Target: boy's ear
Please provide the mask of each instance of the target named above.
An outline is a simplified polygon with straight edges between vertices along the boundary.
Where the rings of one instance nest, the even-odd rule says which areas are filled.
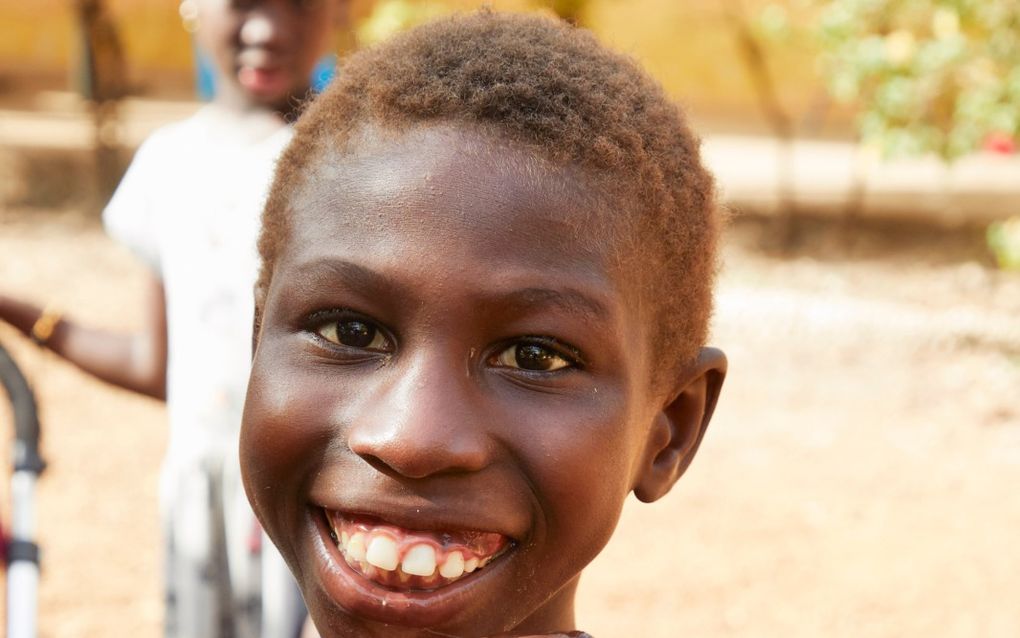
[[[703,348],[695,362],[683,370],[671,399],[656,416],[648,435],[647,445],[640,470],[633,489],[635,496],[643,502],[653,502],[665,495],[688,467],[702,439],[715,408],[727,369],[727,360],[723,351],[713,348]]]

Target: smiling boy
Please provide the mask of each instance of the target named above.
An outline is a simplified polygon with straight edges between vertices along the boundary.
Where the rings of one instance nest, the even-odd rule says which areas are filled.
[[[430,24],[349,59],[337,83],[304,114],[277,171],[260,240],[263,267],[256,295],[256,348],[240,443],[245,486],[255,511],[297,578],[313,619],[322,636],[476,636],[540,634],[575,631],[574,598],[581,571],[608,543],[628,493],[650,502],[666,494],[690,462],[714,409],[727,365],[721,352],[705,347],[719,221],[711,178],[700,163],[697,143],[678,109],[634,63],[603,48],[587,33],[543,18],[482,13]]]

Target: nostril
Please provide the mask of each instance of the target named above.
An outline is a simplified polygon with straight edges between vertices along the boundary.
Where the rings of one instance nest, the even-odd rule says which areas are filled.
[[[395,458],[389,455],[385,457],[374,454],[360,454],[361,458],[380,473],[395,478],[416,480],[451,473],[463,471],[464,470],[439,460],[439,455],[426,454],[425,456],[410,458],[403,456]]]
[[[359,453],[359,456],[368,464],[380,473],[392,476],[402,476],[403,474],[396,469],[390,466],[379,457],[373,454],[367,454]]]
[[[354,433],[349,441],[350,449],[380,473],[396,478],[413,479],[422,479],[433,476],[479,471],[489,463],[490,449],[479,432],[463,433],[459,436],[447,431],[445,436],[420,430],[409,436],[394,436],[400,431],[390,432],[391,436],[372,437],[358,435],[364,433]]]

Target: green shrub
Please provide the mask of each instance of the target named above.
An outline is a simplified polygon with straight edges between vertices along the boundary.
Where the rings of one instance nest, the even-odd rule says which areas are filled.
[[[887,156],[933,153],[950,160],[980,149],[1005,154],[1015,153],[1020,132],[1020,0],[828,0],[820,3],[821,13],[816,27],[822,51],[821,61],[830,92],[839,100],[857,105],[859,130],[863,143],[882,150]],[[1020,215],[990,226],[987,235],[988,245],[1002,269],[1020,270]]]
[[[886,155],[908,155],[933,152],[951,159],[984,147],[1002,152],[1013,152],[1020,132],[1020,2],[1015,0],[824,0],[816,29],[821,43],[823,69],[831,93],[839,100],[855,104],[860,111],[859,127],[863,143],[882,149]]]

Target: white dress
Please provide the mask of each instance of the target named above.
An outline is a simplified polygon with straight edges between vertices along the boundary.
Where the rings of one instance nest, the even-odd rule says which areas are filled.
[[[256,248],[261,212],[277,158],[291,137],[291,128],[265,112],[242,115],[209,104],[189,119],[159,129],[141,146],[103,216],[107,232],[144,260],[163,281],[166,296],[168,335],[167,403],[170,428],[168,448],[161,474],[160,495],[166,553],[166,635],[190,638],[257,637],[294,638],[305,614],[296,587],[271,542],[262,542],[241,486],[238,457],[238,435],[250,366],[254,284],[259,263]],[[266,598],[268,618],[262,621],[261,580],[269,591],[284,587],[297,603]]]

